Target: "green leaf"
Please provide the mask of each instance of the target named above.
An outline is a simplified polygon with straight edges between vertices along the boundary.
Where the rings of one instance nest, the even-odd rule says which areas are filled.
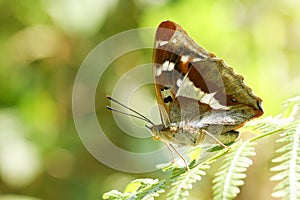
[[[124,191],[124,193],[133,193],[137,191],[141,186],[142,185],[141,182],[137,181],[132,181],[134,182],[129,183],[126,187]]]
[[[182,200],[187,199],[188,195],[189,197],[189,192],[188,190],[192,189],[192,184],[196,182],[197,181],[201,180],[202,176],[203,176],[207,173],[204,171],[210,168],[210,166],[206,164],[200,164],[195,167],[177,177],[175,182],[171,185],[173,186],[168,195],[168,198],[166,199],[173,200]]]
[[[269,179],[272,181],[280,181],[273,189],[272,197],[288,199],[300,199],[300,123],[298,120],[286,127],[283,134],[279,135],[283,138],[277,139],[279,140],[275,141],[284,145],[275,151],[282,154],[277,157],[271,161],[278,164],[270,170],[277,173]]]
[[[296,96],[296,97],[286,100],[282,105],[283,115],[283,117],[287,118],[289,117],[293,117],[297,115],[295,114],[297,114],[299,110],[300,100],[300,96]]]
[[[103,194],[102,198],[105,199],[122,199],[124,195],[122,195],[124,194],[116,190],[112,190],[108,192]]]
[[[252,160],[247,157],[255,155],[254,148],[253,149],[254,142],[244,141],[246,142],[238,142],[232,146],[231,152],[225,155],[224,163],[221,167],[219,171],[217,172],[213,181],[214,184],[213,189],[214,195],[214,199],[231,199],[235,198],[240,191],[238,187],[244,184],[243,179],[247,178],[245,173],[248,167],[252,164]]]

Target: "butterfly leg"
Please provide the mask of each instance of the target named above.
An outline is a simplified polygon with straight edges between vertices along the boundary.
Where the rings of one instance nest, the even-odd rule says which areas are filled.
[[[166,142],[166,144],[168,148],[172,153],[172,157],[174,162],[175,162],[175,160],[173,152],[171,149],[173,149],[176,153],[183,161],[188,171],[189,171],[189,167],[187,163],[187,161],[183,155],[178,151],[177,150],[171,143],[167,144]]]
[[[202,131],[207,135],[217,142],[218,144],[227,149],[231,148],[230,147],[225,145],[226,144],[224,144],[219,140],[217,139],[219,138],[217,138],[207,131],[203,129]]]
[[[172,162],[175,163],[175,159],[174,154],[169,144],[167,143],[165,143],[165,144],[171,153],[172,158]]]

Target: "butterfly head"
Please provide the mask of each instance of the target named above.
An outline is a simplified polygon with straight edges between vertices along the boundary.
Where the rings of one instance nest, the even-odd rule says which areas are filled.
[[[161,139],[161,131],[164,127],[164,125],[162,124],[158,125],[156,125],[148,126],[146,124],[146,128],[148,128],[150,130],[153,137],[153,140],[157,140],[156,141]]]

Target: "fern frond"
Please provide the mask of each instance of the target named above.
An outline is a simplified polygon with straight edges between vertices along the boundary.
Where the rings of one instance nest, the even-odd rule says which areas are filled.
[[[103,199],[108,199],[115,200],[126,199],[126,196],[129,194],[124,194],[116,190],[111,190],[111,191],[104,193],[102,196]]]
[[[272,195],[274,197],[286,199],[300,199],[300,122],[298,121],[286,128],[286,130],[281,134],[281,138],[275,142],[282,143],[286,144],[275,151],[282,154],[279,156],[271,161],[279,164],[270,170],[278,173],[272,177],[271,176],[271,181],[281,181],[274,187]]]
[[[300,96],[295,96],[297,97],[291,98],[287,100],[282,104],[283,116],[283,117],[287,118],[290,117],[294,118],[299,111],[300,105]]]
[[[226,200],[235,198],[240,191],[238,187],[244,184],[243,178],[244,180],[246,177],[245,173],[248,167],[252,164],[252,160],[248,157],[256,155],[255,154],[253,145],[256,143],[252,142],[246,141],[244,142],[239,142],[233,145],[231,151],[225,155],[224,163],[216,174],[216,176],[213,182],[214,184],[213,189],[214,195],[214,199],[219,200],[223,199]]]
[[[160,195],[159,194],[165,192],[164,187],[166,187],[166,181],[164,180],[160,181],[157,179],[152,179],[146,178],[148,179],[137,179],[132,181],[127,185],[125,191],[124,189],[124,193],[122,193],[116,190],[113,190],[109,192],[103,194],[102,198],[104,199],[119,200],[132,200],[136,199],[147,200],[153,200],[155,196],[156,197]]]
[[[271,116],[266,118],[254,120],[249,122],[243,127],[240,129],[238,129],[242,132],[248,131],[254,133],[258,133],[258,135],[264,134],[263,135],[267,134],[270,135],[276,132],[283,130],[285,126],[291,123],[293,119],[289,118],[282,118],[282,115],[277,115],[279,116],[271,117]]]
[[[192,184],[196,182],[197,181],[201,180],[202,176],[203,176],[207,173],[204,171],[210,168],[210,167],[208,164],[204,163],[202,164],[200,164],[186,172],[177,177],[174,183],[172,183],[172,187],[168,195],[168,200],[185,200],[189,196],[189,192],[188,190],[192,189]]]
[[[158,197],[160,194],[165,192],[165,188],[167,187],[166,180],[157,181],[159,180],[157,179],[156,178],[156,183],[144,188],[140,193],[136,195],[137,197],[137,199],[148,200],[152,200],[155,198],[153,197]]]

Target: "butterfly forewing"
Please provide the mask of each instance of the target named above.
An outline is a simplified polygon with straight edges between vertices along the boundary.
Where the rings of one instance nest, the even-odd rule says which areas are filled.
[[[209,57],[213,57],[213,55],[207,52],[196,44],[186,33],[180,26],[170,21],[167,21],[160,24],[157,31],[155,41],[155,46],[153,54],[153,78],[155,85],[157,100],[159,104],[162,118],[165,124],[169,124],[166,122],[178,122],[185,119],[181,118],[185,116],[190,118],[194,118],[194,116],[200,116],[198,111],[194,114],[190,112],[188,115],[185,114],[189,109],[194,111],[199,109],[198,101],[192,100],[189,96],[186,97],[178,93],[179,87],[189,74],[192,60],[200,60]],[[196,93],[193,90],[192,93]],[[183,98],[178,98],[180,96]]]

